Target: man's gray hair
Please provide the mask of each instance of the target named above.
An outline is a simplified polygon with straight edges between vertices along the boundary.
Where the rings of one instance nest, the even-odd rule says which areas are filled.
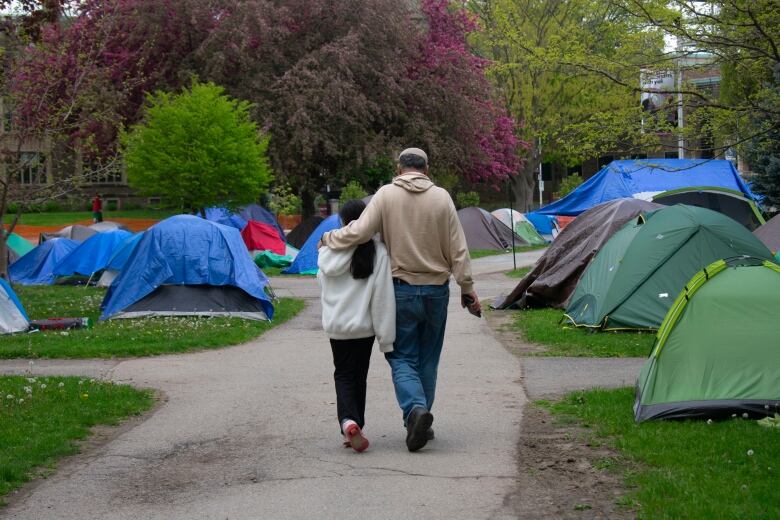
[[[427,160],[423,157],[417,154],[411,153],[406,153],[399,156],[399,164],[401,168],[410,168],[424,170],[427,166]]]

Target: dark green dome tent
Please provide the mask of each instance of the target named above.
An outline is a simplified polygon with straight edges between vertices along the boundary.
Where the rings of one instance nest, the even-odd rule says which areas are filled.
[[[778,342],[778,317],[776,309],[780,308],[780,266],[772,262],[753,259],[717,260],[695,275],[677,297],[659,330],[655,345],[639,376],[634,410],[636,422],[659,418],[683,418],[728,417],[734,413],[764,416],[780,412],[780,346]]]
[[[725,214],[753,231],[766,222],[754,202],[746,197],[742,192],[720,187],[700,186],[694,186],[667,191],[655,195],[652,200],[657,203],[669,206],[676,204],[684,204],[707,208]]]
[[[602,247],[582,276],[571,298],[565,316],[574,325],[613,330],[626,329],[657,330],[678,293],[695,273],[718,259],[746,256],[772,260],[771,252],[748,229],[725,215],[708,209],[684,205],[676,205],[659,209],[625,225]]]

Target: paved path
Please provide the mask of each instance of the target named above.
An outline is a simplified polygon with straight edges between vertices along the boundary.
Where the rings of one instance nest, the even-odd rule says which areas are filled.
[[[514,456],[525,397],[520,381],[520,363],[495,340],[485,324],[459,309],[457,294],[453,294],[434,416],[437,439],[415,455],[405,451],[403,430],[385,360],[375,353],[370,374],[366,432],[373,445],[363,455],[341,448],[336,421],[330,350],[321,329],[316,283],[306,279],[273,280],[278,294],[306,297],[309,305],[298,317],[246,345],[191,354],[109,362],[74,361],[0,362],[2,372],[75,373],[108,377],[116,381],[163,390],[168,399],[155,414],[111,442],[63,464],[57,472],[0,513],[0,517],[15,519],[310,519],[454,518],[485,519],[515,518],[504,498],[513,492],[517,469]],[[475,273],[506,268],[494,256],[489,269],[475,262]]]

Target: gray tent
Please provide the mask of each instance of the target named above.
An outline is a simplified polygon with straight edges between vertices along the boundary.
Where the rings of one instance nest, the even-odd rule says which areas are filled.
[[[755,236],[761,240],[774,254],[780,251],[780,213],[754,231]]]
[[[463,228],[469,250],[506,250],[512,248],[512,242],[516,246],[528,246],[528,242],[516,234],[507,226],[489,212],[477,207],[470,207],[459,210],[457,214]]]
[[[78,242],[82,242],[99,232],[99,231],[90,227],[79,225],[70,225],[56,232],[46,233],[41,233],[39,239],[39,244],[51,238],[68,238]]]
[[[764,219],[753,201],[746,198],[743,193],[719,187],[687,187],[659,193],[652,198],[653,202],[669,206],[677,204],[683,204],[710,209],[726,215],[753,231],[764,223]]]
[[[101,232],[119,230],[130,231],[128,227],[120,223],[115,222],[111,221],[103,221],[90,225],[89,228],[98,232]]]
[[[494,308],[554,307],[563,308],[574,290],[581,276],[593,257],[612,236],[619,229],[627,222],[638,217],[642,213],[651,211],[664,207],[654,203],[632,198],[624,198],[606,202],[596,206],[583,213],[561,231],[542,257],[509,295],[497,298],[493,304]]]

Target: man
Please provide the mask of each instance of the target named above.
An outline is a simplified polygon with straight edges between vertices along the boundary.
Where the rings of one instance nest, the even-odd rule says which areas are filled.
[[[94,223],[98,223],[103,221],[102,208],[102,202],[100,194],[96,194],[92,202],[92,206],[93,220]]]
[[[468,248],[453,202],[447,191],[434,185],[428,176],[428,157],[420,148],[409,148],[399,154],[397,174],[392,183],[378,190],[361,217],[344,228],[325,234],[321,243],[335,250],[348,248],[367,241],[379,231],[390,256],[396,302],[396,339],[393,352],[385,354],[391,367],[396,396],[402,410],[407,432],[406,443],[409,451],[418,451],[433,437],[431,409],[434,401],[438,366],[443,343],[449,296],[449,278],[451,273],[461,289],[461,304],[474,314],[480,314],[481,307],[473,286]]]

